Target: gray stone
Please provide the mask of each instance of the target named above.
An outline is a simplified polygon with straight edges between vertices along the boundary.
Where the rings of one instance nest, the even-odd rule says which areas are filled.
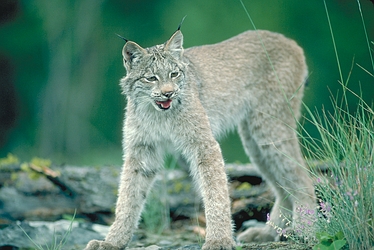
[[[252,220],[245,221],[243,224],[242,228],[245,229],[252,227],[263,227],[267,224],[264,222],[260,222],[257,220],[252,219]]]
[[[250,176],[262,178],[258,171],[256,167],[252,164],[238,164],[232,163],[230,164],[226,164],[225,169],[230,179],[237,179],[244,176]]]
[[[0,247],[5,246],[9,246],[21,248],[35,248],[41,245],[44,249],[51,248],[57,243],[57,245],[61,244],[62,246],[61,250],[82,250],[89,240],[94,239],[104,239],[110,227],[98,226],[92,227],[90,223],[85,223],[73,222],[66,220],[60,220],[55,222],[44,222],[40,221],[30,222],[18,222],[11,225],[0,231]]]
[[[51,169],[59,175],[53,178],[39,174],[36,176],[15,166],[10,171],[14,172],[0,170],[0,180],[5,180],[0,187],[0,222],[10,224],[12,220],[35,221],[41,220],[57,222],[22,222],[21,226],[37,244],[51,244],[54,236],[59,240],[69,228],[69,221],[60,220],[64,214],[72,215],[76,209],[78,215],[101,220],[101,222],[110,224],[113,217],[114,206],[117,198],[117,189],[121,168],[117,166],[92,167],[55,166]],[[262,180],[255,167],[250,164],[245,165],[229,164],[225,167],[231,184],[230,195],[233,200],[233,218],[238,229],[245,220],[264,217],[271,206],[270,202],[273,198],[270,190]],[[174,169],[161,172],[156,181],[152,191],[156,198],[165,205],[166,209],[175,217],[182,218],[192,218],[195,222],[198,217],[198,212],[202,210],[202,201],[189,175],[185,170]],[[187,239],[184,234],[180,237],[174,234],[160,237],[143,232],[134,235],[136,240],[129,245],[130,249],[144,248],[151,249],[192,249],[200,249],[200,245],[194,245],[197,236],[191,232]],[[72,223],[71,232],[65,244],[67,250],[80,249],[91,239],[104,239],[109,227],[96,224],[77,222]],[[11,245],[18,247],[33,247],[26,234],[14,223],[0,231],[0,246]]]

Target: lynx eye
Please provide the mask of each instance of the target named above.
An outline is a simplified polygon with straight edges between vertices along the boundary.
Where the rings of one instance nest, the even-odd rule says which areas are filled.
[[[172,72],[170,75],[171,78],[175,78],[179,76],[180,73],[178,72]]]
[[[146,77],[145,80],[149,82],[154,82],[158,80],[156,76],[152,76],[150,77]]]

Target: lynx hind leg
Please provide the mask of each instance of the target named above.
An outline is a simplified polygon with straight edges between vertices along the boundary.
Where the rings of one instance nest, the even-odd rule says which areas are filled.
[[[292,119],[288,120],[293,124],[286,124],[274,116],[267,115],[261,112],[254,114],[253,112],[248,119],[242,122],[239,126],[239,133],[246,152],[250,159],[257,167],[263,177],[274,192],[276,200],[270,214],[270,219],[273,225],[283,229],[287,228],[286,221],[280,217],[281,214],[285,215],[294,220],[296,215],[295,210],[298,203],[308,207],[315,207],[315,201],[314,190],[312,182],[304,168],[304,163],[295,131],[291,127],[296,127],[296,122]],[[262,228],[249,228],[238,236],[238,241],[249,242],[257,241],[255,242],[277,241],[279,236],[273,226],[267,225]]]

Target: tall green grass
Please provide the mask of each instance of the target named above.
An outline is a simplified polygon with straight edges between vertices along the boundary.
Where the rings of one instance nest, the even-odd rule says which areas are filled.
[[[69,226],[66,232],[62,235],[58,235],[56,232],[54,233],[50,243],[41,244],[31,238],[25,230],[18,224],[17,224],[19,227],[34,246],[35,248],[33,249],[38,250],[60,250],[64,249],[64,247],[72,231],[73,227],[73,223],[76,215],[76,210],[71,218]]]
[[[148,195],[145,207],[142,213],[142,221],[146,230],[152,233],[161,234],[165,230],[170,229],[171,220],[170,215],[170,210],[168,201],[167,178],[166,173],[167,172],[163,171],[160,179],[156,182],[151,191]],[[178,168],[178,157],[168,157],[165,162],[165,169],[170,170]]]
[[[348,88],[349,76],[344,80],[341,71],[338,54],[331,22],[329,18],[326,2],[324,1],[327,16],[340,75],[341,93],[330,97],[334,108],[330,112],[323,110],[319,112],[315,112],[306,107],[310,122],[317,128],[320,138],[312,138],[305,130],[302,140],[306,148],[308,163],[311,168],[311,172],[316,181],[316,191],[319,198],[319,214],[313,226],[320,241],[324,240],[322,236],[327,235],[331,236],[338,235],[346,242],[345,248],[354,249],[371,249],[374,245],[374,168],[373,164],[374,156],[374,114],[373,107],[362,99],[362,93],[354,93]],[[373,77],[374,66],[372,53],[359,0],[357,0],[369,51],[369,55],[373,69],[364,70]],[[327,170],[322,177],[313,166],[315,159],[326,162]],[[353,111],[348,104],[348,99],[356,98],[357,106]],[[325,248],[321,243],[313,249],[335,249],[333,248]],[[330,243],[334,242],[334,237],[330,237]]]
[[[350,249],[370,249],[374,244],[374,173],[373,161],[374,157],[374,110],[360,98],[357,94],[358,107],[353,114],[349,113],[346,98],[349,90],[342,84],[344,90],[341,102],[336,98],[332,99],[335,108],[332,113],[323,111],[319,114],[307,109],[311,117],[311,121],[317,128],[320,136],[318,140],[307,136],[303,138],[304,146],[308,148],[308,161],[316,181],[316,191],[319,198],[319,205],[322,215],[317,220],[315,224],[317,232],[323,232],[333,235],[342,231]],[[323,177],[313,167],[313,159],[326,162],[327,170]]]

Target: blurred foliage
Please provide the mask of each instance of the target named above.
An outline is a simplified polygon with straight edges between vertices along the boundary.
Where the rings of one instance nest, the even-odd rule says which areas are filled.
[[[46,0],[8,0],[0,2],[0,158],[11,152],[22,158],[30,158],[35,155],[52,159],[56,162],[83,164],[121,164],[122,116],[126,100],[120,93],[119,80],[125,73],[122,63],[121,51],[124,42],[115,36],[115,32],[146,47],[165,42],[177,27],[183,16],[188,15],[182,28],[185,38],[185,47],[219,42],[249,29],[253,29],[239,1],[227,0],[182,1],[162,0],[155,1],[135,0],[79,0],[52,1]],[[282,33],[294,39],[305,49],[310,71],[309,85],[305,93],[305,101],[308,106],[331,110],[330,93],[336,93],[340,79],[323,1],[272,0],[243,0],[258,29],[266,29]],[[356,63],[373,73],[357,1],[353,0],[328,0],[327,4],[335,37],[344,79],[350,75],[349,87],[356,92],[362,91],[363,99],[371,104],[373,97],[373,77],[360,68]],[[221,141],[224,156],[227,162],[248,162],[237,135],[233,134]],[[374,6],[367,0],[360,0],[369,38],[374,40]],[[311,125],[304,124],[309,132],[317,134]]]
[[[0,158],[0,168],[4,166],[12,165],[15,164],[19,164],[19,159],[17,157],[10,153],[8,153],[6,157],[2,158]]]

